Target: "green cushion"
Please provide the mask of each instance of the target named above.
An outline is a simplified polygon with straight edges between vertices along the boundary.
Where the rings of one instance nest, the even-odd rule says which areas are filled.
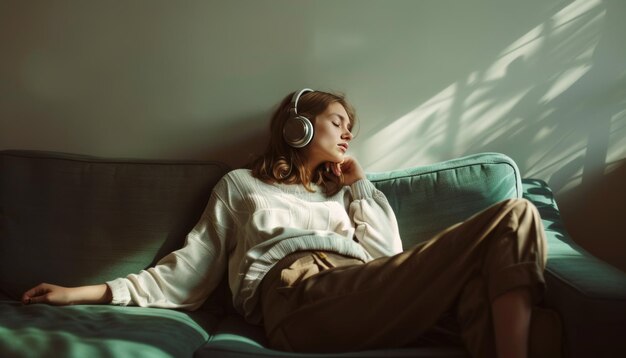
[[[99,283],[135,272],[147,267],[169,252],[182,246],[185,236],[195,224],[202,212],[214,185],[228,169],[224,165],[212,162],[160,162],[125,160],[107,160],[90,157],[46,152],[22,151],[0,151],[0,288],[5,295],[17,300],[24,290],[44,281],[68,286]]]
[[[287,357],[320,358],[392,357],[465,358],[469,356],[462,347],[455,346],[445,347],[431,347],[409,348],[376,350],[342,353],[300,353],[284,352],[265,348],[267,341],[262,327],[249,325],[241,317],[230,316],[221,321],[206,345],[194,353],[194,357],[224,357],[240,358],[265,357]]]
[[[368,174],[369,178],[379,189],[385,193],[396,215],[405,249],[428,239],[446,227],[466,219],[470,216],[500,201],[510,198],[520,198],[522,194],[521,178],[517,166],[511,158],[499,153],[481,153],[430,165],[382,173]]]
[[[523,179],[524,197],[533,202],[540,212],[545,229],[548,246],[548,271],[567,281],[571,288],[590,298],[601,299],[619,300],[624,304],[622,312],[626,314],[626,274],[593,256],[589,252],[574,242],[565,229],[553,194],[549,187],[544,181],[535,179]]]
[[[208,333],[215,324],[215,319],[205,312],[188,313],[165,309],[89,305],[57,307],[42,305],[23,306],[19,303],[0,302],[0,316],[2,320],[0,327],[0,356],[5,357],[178,357],[191,357],[194,351],[203,345],[209,337]]]

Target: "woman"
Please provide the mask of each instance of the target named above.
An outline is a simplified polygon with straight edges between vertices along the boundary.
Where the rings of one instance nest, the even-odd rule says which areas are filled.
[[[509,200],[493,206],[462,223],[450,227],[429,241],[403,252],[395,216],[384,195],[368,181],[362,168],[354,158],[346,155],[356,118],[353,107],[340,95],[306,89],[287,95],[272,117],[270,143],[265,153],[254,162],[251,169],[239,169],[226,174],[215,187],[201,219],[187,237],[185,246],[161,259],[155,267],[98,285],[68,288],[43,283],[24,293],[22,302],[58,304],[103,303],[189,309],[197,309],[212,291],[227,270],[234,306],[250,322],[263,323],[272,348],[293,351],[346,351],[405,346],[426,340],[441,341],[441,320],[454,315],[466,346],[473,356],[525,357],[527,352],[532,301],[540,298],[544,286],[545,240],[537,210],[526,200]]]

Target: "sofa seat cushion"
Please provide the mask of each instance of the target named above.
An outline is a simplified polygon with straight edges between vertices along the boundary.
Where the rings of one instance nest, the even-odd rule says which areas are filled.
[[[183,357],[189,357],[209,339],[209,333],[217,323],[216,318],[205,312],[183,312],[174,310],[131,307],[103,306],[94,305],[57,307],[46,305],[35,305],[23,306],[18,302],[0,302],[0,357]]]
[[[264,357],[291,357],[314,358],[383,357],[393,357],[464,358],[468,357],[467,352],[461,347],[450,346],[446,347],[427,347],[377,350],[343,353],[297,353],[277,351],[267,348],[267,342],[263,328],[259,326],[248,325],[239,315],[232,315],[222,319],[206,344],[193,355],[197,358],[206,357],[241,358]]]

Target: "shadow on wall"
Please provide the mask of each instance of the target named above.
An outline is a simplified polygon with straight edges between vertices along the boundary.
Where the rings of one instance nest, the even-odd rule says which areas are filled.
[[[254,159],[264,151],[267,145],[269,138],[269,125],[271,114],[269,112],[253,116],[225,121],[211,122],[209,119],[203,128],[195,128],[202,133],[207,133],[207,136],[213,138],[219,138],[219,140],[210,142],[199,142],[194,145],[188,146],[173,146],[179,151],[174,154],[180,158],[206,158],[223,162],[233,169],[243,167]]]
[[[211,158],[219,158],[220,161],[227,162],[233,168],[237,168],[244,167],[264,151],[269,139],[269,130],[265,129],[261,130],[250,131],[232,137],[237,139],[227,144],[210,149],[206,157]],[[232,126],[234,131],[239,131],[242,129],[240,124],[236,124]],[[269,122],[266,117],[262,119]],[[226,134],[227,137],[231,137]]]
[[[623,256],[626,251],[626,236],[624,232],[623,222],[626,211],[626,160],[622,160],[609,173],[596,177],[590,177],[584,180],[580,189],[565,196],[562,201],[563,206],[574,202],[578,205],[568,205],[573,208],[567,216],[568,231],[576,233],[575,240],[593,254],[604,259],[626,273],[626,261]]]
[[[626,154],[617,149],[617,153],[608,153],[610,131],[620,131],[615,137],[626,135],[625,121],[626,101],[617,99],[624,95],[608,84],[626,80],[626,64],[617,69],[610,43],[603,42],[603,33],[611,13],[598,1],[586,1],[578,0],[558,9],[552,17],[529,31],[502,51],[499,57],[491,65],[468,74],[466,78],[455,82],[410,112],[390,123],[381,123],[364,142],[363,149],[364,156],[371,159],[365,165],[374,170],[429,163],[442,158],[451,158],[468,153],[493,150],[507,153],[515,159],[525,175],[550,180],[556,191],[565,188],[583,168],[552,175],[581,155],[589,157],[588,148],[592,149],[594,159],[600,159],[601,166]],[[612,154],[612,158],[602,158],[602,153]],[[418,147],[407,145],[401,143],[420,143]]]
[[[622,229],[618,216],[626,212],[626,202],[623,189],[626,151],[626,53],[621,51],[618,27],[623,6],[617,1],[588,1],[578,0],[566,3],[554,11],[553,15],[509,45],[492,64],[469,74],[466,78],[452,84],[415,109],[386,126],[380,126],[364,141],[363,152],[371,161],[364,165],[373,170],[422,164],[477,152],[493,151],[506,153],[516,160],[524,177],[533,177],[547,180],[557,196],[568,228],[575,240],[599,256],[626,271],[626,236],[620,233]],[[420,143],[417,147],[401,143]]]

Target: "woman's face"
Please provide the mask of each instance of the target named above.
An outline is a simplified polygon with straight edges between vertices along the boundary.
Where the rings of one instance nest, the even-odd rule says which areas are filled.
[[[325,162],[331,162],[338,163],[343,161],[345,153],[348,149],[348,144],[352,138],[350,120],[345,109],[340,103],[334,102],[329,105],[326,110],[316,117],[314,123],[314,135],[312,140],[305,149],[305,156],[307,161],[307,165],[312,172],[314,168]]]

